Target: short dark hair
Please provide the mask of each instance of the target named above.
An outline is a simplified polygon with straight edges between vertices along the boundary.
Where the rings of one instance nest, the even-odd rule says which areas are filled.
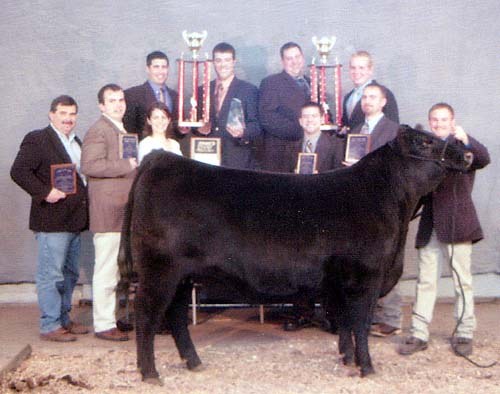
[[[378,88],[384,98],[387,99],[387,88],[386,88],[382,85],[376,83],[370,82],[372,83],[367,84],[363,90],[367,88],[368,87],[373,87]]]
[[[154,51],[150,53],[149,53],[146,58],[146,63],[148,67],[151,65],[153,60],[156,59],[162,59],[166,60],[167,64],[167,66],[169,65],[169,61],[168,57],[164,52],[158,51]]]
[[[170,121],[169,125],[167,127],[165,134],[166,137],[169,138],[173,136],[173,128],[172,124],[173,124],[172,120],[173,120],[172,114],[166,105],[162,102],[157,101],[152,104],[149,108],[146,114],[148,120],[151,118],[153,111],[157,109],[165,113],[165,114]],[[152,129],[151,124],[150,126],[147,121],[145,123],[143,137],[152,135]]]
[[[114,91],[121,91],[123,90],[119,85],[112,83],[104,85],[102,88],[100,88],[97,95],[99,104],[104,104],[104,95],[105,91],[109,90]]]
[[[443,102],[438,102],[440,103],[437,103],[432,106],[431,107],[428,112],[428,116],[429,118],[432,111],[439,109],[447,109],[451,114],[453,119],[455,114],[453,107],[447,103]]]
[[[324,113],[323,107],[322,105],[318,103],[313,101],[308,101],[310,102],[307,102],[303,105],[302,105],[300,113],[302,117],[302,111],[303,109],[311,107],[318,108],[320,114],[323,115]]]
[[[50,107],[50,112],[56,113],[55,112],[57,111],[57,107],[60,105],[65,106],[75,106],[76,108],[76,112],[78,112],[78,107],[77,103],[71,96],[67,95],[60,95],[52,100]]]
[[[301,53],[302,53],[302,49],[301,48],[297,43],[293,42],[286,42],[280,49],[280,55],[282,59],[283,59],[285,51],[292,48],[298,48],[300,52]]]
[[[213,59],[216,52],[223,53],[231,53],[234,60],[236,57],[236,52],[234,47],[228,43],[226,42],[222,42],[220,43],[219,43],[213,48],[212,53],[212,57]]]

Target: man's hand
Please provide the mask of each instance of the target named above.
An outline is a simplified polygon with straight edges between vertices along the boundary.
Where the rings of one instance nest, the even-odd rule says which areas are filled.
[[[191,129],[190,128],[186,126],[181,126],[183,127],[178,127],[178,131],[183,135],[187,134],[189,133]]]
[[[202,126],[197,129],[200,134],[207,135],[211,132],[210,123],[204,123]]]
[[[134,169],[138,167],[138,163],[137,159],[132,157],[128,159],[130,164],[131,168]]]
[[[49,202],[50,203],[55,203],[62,199],[66,198],[66,194],[63,192],[55,188],[52,188],[49,194],[46,196],[45,201]]]
[[[241,126],[234,127],[229,125],[226,128],[227,131],[235,138],[242,138],[244,134],[244,128]]]
[[[458,140],[462,142],[466,145],[469,145],[469,139],[467,135],[462,127],[458,125],[456,125],[452,131],[451,134]]]

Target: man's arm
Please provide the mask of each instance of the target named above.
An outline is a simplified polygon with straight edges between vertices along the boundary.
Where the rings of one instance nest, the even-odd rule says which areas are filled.
[[[397,103],[394,94],[388,89],[386,89],[386,96],[387,102],[383,109],[383,111],[386,117],[399,124],[399,112]]]
[[[121,159],[117,157],[115,160],[112,156],[113,152],[110,153],[104,130],[97,127],[92,127],[85,136],[82,147],[81,164],[81,170],[86,175],[97,178],[112,178],[125,176],[130,173],[133,169],[137,167],[137,159]]]

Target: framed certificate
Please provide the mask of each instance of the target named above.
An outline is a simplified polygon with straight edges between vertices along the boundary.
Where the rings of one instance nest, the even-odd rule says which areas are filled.
[[[298,155],[297,168],[297,173],[302,174],[312,174],[316,173],[317,159],[317,154],[315,153],[299,153]]]
[[[190,158],[207,164],[215,165],[219,166],[221,163],[221,138],[199,137],[192,137],[190,143]]]
[[[51,186],[67,194],[76,194],[77,190],[77,186],[76,177],[77,177],[76,166],[74,163],[65,163],[63,164],[54,164],[50,166],[51,178]]]
[[[354,163],[358,161],[367,154],[370,150],[370,140],[371,136],[366,134],[347,134],[347,143],[345,155],[345,161],[349,163]]]
[[[120,158],[126,159],[131,158],[138,158],[138,138],[137,134],[128,133],[124,134],[122,132],[119,136],[119,152]]]

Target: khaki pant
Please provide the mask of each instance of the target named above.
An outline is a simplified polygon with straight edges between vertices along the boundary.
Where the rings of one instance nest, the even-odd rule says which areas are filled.
[[[429,340],[429,331],[428,326],[431,322],[437,294],[438,281],[441,275],[442,264],[449,264],[449,260],[452,253],[452,245],[440,242],[433,230],[429,244],[419,250],[418,275],[416,290],[416,301],[413,307],[411,334],[415,337],[425,341]],[[453,244],[453,260],[452,264],[460,279],[465,298],[465,310],[461,323],[458,327],[457,332],[458,337],[472,338],[476,323],[474,312],[474,301],[472,285],[471,264],[471,256],[472,246],[471,242]],[[454,316],[456,320],[462,315],[464,300],[462,296],[459,283],[454,271],[453,278],[456,298],[455,303]]]
[[[94,332],[100,332],[105,331],[116,327],[116,288],[119,278],[119,271],[117,261],[121,234],[118,232],[111,232],[107,233],[96,233],[93,238],[95,253],[95,264],[92,284],[93,292],[93,310]]]

